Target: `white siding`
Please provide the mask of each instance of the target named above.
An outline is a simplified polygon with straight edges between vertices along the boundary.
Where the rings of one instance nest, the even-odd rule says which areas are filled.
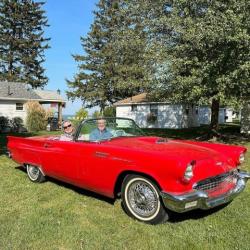
[[[25,104],[24,106],[24,110],[16,110],[16,103],[21,103],[21,101],[15,101],[17,102],[9,101],[0,100],[0,116],[4,116],[9,118],[10,119],[15,118],[13,117],[18,117],[22,118],[25,123],[26,115]]]
[[[202,106],[200,107],[199,108],[199,112],[198,110],[199,116],[199,123],[202,124],[210,124],[211,120],[211,108],[207,106]],[[224,108],[220,108],[219,111],[219,124],[224,124],[226,121],[226,110],[228,109]],[[227,120],[229,123],[231,119],[232,121],[232,116],[227,116],[230,118]],[[229,112],[228,114],[230,115]]]
[[[231,108],[226,108],[225,112],[226,118],[225,122],[233,122],[233,115],[234,117],[233,113],[233,109]]]
[[[124,117],[133,119],[140,127],[145,128],[149,127],[156,128],[171,128],[175,129],[191,127],[195,126],[199,126],[198,115],[196,112],[195,107],[190,106],[188,107],[189,111],[186,111],[186,107],[183,105],[161,104],[158,104],[158,112],[157,121],[153,124],[147,123],[147,117],[150,112],[150,104],[137,104],[137,111],[132,111],[132,105],[124,105],[116,107],[116,113],[117,117]]]

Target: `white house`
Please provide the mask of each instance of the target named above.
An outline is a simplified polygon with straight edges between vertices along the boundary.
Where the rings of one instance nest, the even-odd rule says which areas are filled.
[[[233,122],[234,112],[233,113],[233,108],[225,107],[221,107],[219,110],[219,124],[221,124]],[[204,105],[205,106],[200,106],[199,109],[198,114],[199,112],[199,123],[202,124],[210,124],[211,120],[211,110],[210,106]]]
[[[114,104],[116,107],[116,117],[126,117],[135,120],[138,125],[143,128],[151,127],[156,128],[169,128],[178,129],[182,128],[195,127],[199,126],[198,111],[198,107],[194,105],[182,104],[173,104],[165,102],[153,102],[147,99],[147,93],[143,93],[138,95],[119,101]]]
[[[148,100],[146,92],[138,95],[119,101],[114,104],[116,107],[116,113],[117,117],[126,117],[135,120],[138,125],[143,128],[151,127],[152,128],[172,128],[177,129],[193,127],[197,127],[203,124],[210,124],[211,118],[211,108],[208,106],[199,106],[181,103],[179,104],[173,104],[169,102],[155,102]],[[232,122],[233,113],[233,109],[224,107],[219,109],[219,123],[222,124],[228,122]],[[149,119],[153,117],[155,119]]]
[[[41,104],[48,104],[56,107],[58,114],[59,124],[62,120],[62,109],[65,105],[65,102],[61,96],[55,91],[35,90],[25,83],[0,81],[0,116],[9,117],[7,118],[11,119],[15,117],[20,117],[25,123],[26,113],[26,109],[24,104],[29,101],[37,101]]]

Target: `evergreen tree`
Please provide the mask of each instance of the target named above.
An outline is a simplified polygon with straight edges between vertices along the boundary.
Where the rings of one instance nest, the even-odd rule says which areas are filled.
[[[143,91],[147,78],[147,71],[145,71],[145,60],[144,60],[146,45],[146,34],[142,27],[138,22],[138,17],[133,17],[129,11],[127,1],[117,0],[99,0],[98,9],[95,13],[95,19],[91,29],[86,38],[81,38],[83,48],[85,51],[85,55],[75,55],[74,58],[79,64],[79,71],[72,81],[67,81],[71,90],[67,92],[69,99],[80,98],[84,103],[86,107],[100,106],[102,112],[105,106],[109,105],[120,99],[136,94]]]
[[[46,84],[48,80],[44,73],[44,69],[42,65],[45,60],[44,50],[48,48],[48,40],[50,39],[44,37],[44,28],[48,26],[45,11],[41,9],[45,2],[36,2],[32,0],[0,0],[0,80],[16,81],[29,83],[33,88],[42,87]]]

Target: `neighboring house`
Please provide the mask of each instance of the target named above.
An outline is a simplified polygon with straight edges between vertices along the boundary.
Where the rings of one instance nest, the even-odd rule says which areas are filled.
[[[138,95],[119,101],[114,104],[116,107],[116,117],[124,117],[133,119],[140,127],[145,128],[149,127],[154,128],[171,128],[178,129],[182,128],[195,127],[199,126],[198,111],[198,107],[194,105],[180,104],[173,104],[166,102],[155,102],[148,100],[146,92]]]
[[[29,101],[37,101],[41,104],[44,105],[48,104],[52,106],[56,107],[58,116],[59,123],[63,122],[62,121],[62,109],[65,105],[66,102],[63,99],[56,91],[52,91],[38,90],[33,89],[27,84],[22,83],[18,82],[8,82],[4,81],[4,82],[0,81],[0,116],[4,116],[9,118],[20,117],[25,123],[26,115],[26,109],[24,104]]]
[[[229,122],[233,122],[234,113],[232,108],[227,107],[223,107],[219,109],[219,124],[223,124]],[[199,106],[199,123],[202,124],[210,124],[211,120],[211,108],[208,106],[203,105],[205,106]]]
[[[250,102],[246,102],[243,106],[242,110],[241,111],[241,133],[250,134]]]

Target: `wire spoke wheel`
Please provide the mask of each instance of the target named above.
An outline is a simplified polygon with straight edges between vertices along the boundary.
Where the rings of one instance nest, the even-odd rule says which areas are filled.
[[[30,165],[27,165],[27,173],[30,180],[34,182],[42,182],[46,179],[45,178],[41,171],[38,167]]]
[[[128,215],[136,219],[147,223],[154,224],[162,223],[168,220],[168,214],[165,209],[161,203],[161,200],[159,195],[160,191],[156,184],[151,180],[143,176],[133,174],[126,176],[123,182],[122,187],[122,203],[124,208]]]
[[[155,214],[156,211],[159,206],[159,201],[158,196],[154,189],[153,190],[152,186],[145,182],[141,181],[135,181],[135,182],[131,184],[128,190],[128,201],[131,208],[135,213],[143,217],[150,217]]]

